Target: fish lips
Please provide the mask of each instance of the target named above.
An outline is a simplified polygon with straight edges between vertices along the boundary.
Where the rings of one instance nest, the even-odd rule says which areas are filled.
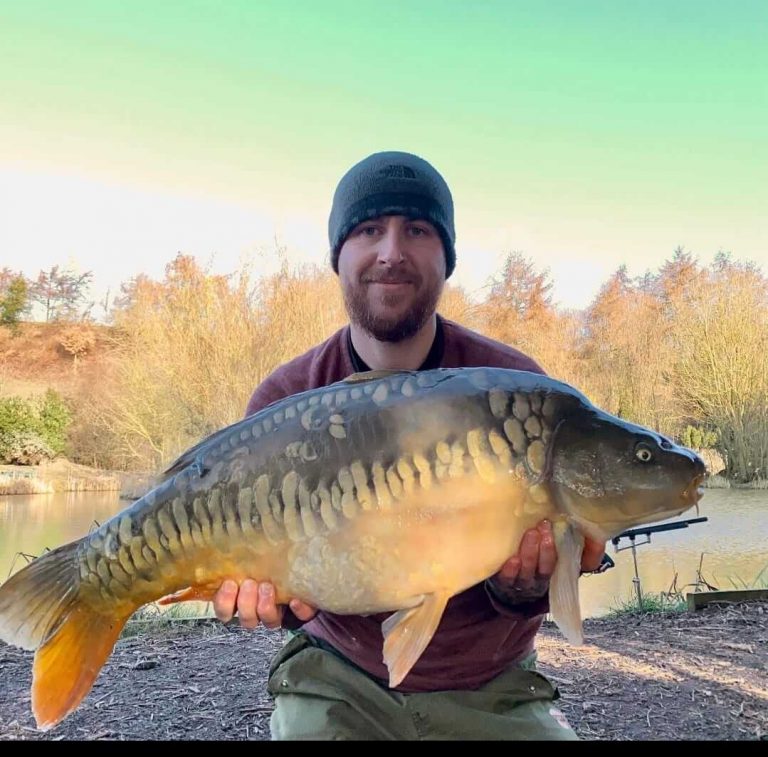
[[[698,504],[704,495],[704,491],[702,485],[707,475],[706,473],[702,473],[694,478],[688,488],[684,490],[682,497],[689,507],[694,506],[698,509]]]

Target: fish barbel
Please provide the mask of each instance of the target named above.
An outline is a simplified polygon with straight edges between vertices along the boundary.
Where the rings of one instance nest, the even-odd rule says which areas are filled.
[[[584,536],[606,541],[629,527],[672,517],[697,504],[706,467],[698,456],[656,433],[602,412],[571,386],[539,374],[496,368],[462,368],[412,372],[380,371],[356,375],[332,385],[287,397],[208,437],[180,457],[152,490],[87,536],[42,555],[0,585],[0,640],[35,651],[31,705],[39,728],[47,730],[73,711],[88,693],[131,614],[147,603],[211,599],[225,578],[272,581],[279,604],[296,597],[320,609],[342,614],[393,613],[383,624],[383,655],[393,687],[403,680],[431,640],[450,597],[493,575],[518,548],[523,533],[544,518],[551,519],[558,559],[549,587],[552,616],[569,641],[583,641],[577,582]]]

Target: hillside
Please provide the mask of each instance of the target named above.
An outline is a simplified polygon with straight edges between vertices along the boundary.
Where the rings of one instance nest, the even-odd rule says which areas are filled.
[[[79,479],[73,486],[85,490],[93,484],[99,489],[104,488],[98,478],[103,469],[121,467],[110,463],[108,452],[112,440],[108,428],[98,422],[99,410],[105,406],[105,398],[114,392],[115,383],[112,377],[115,330],[104,325],[61,323],[22,323],[15,332],[7,327],[0,327],[0,398],[15,397],[27,398],[40,397],[50,388],[63,398],[72,418],[67,430],[67,442],[63,455],[65,461],[81,464],[76,475],[70,465],[67,469],[67,480]],[[43,487],[33,491],[59,491],[60,477],[54,468],[42,466],[35,471]],[[5,477],[0,488],[5,493],[25,493],[27,489],[18,487],[18,482]]]
[[[77,395],[84,387],[97,382],[104,369],[105,362],[111,350],[111,335],[113,331],[110,327],[95,324],[44,323],[21,323],[17,333],[13,333],[9,327],[0,327],[0,396],[18,395],[26,397],[43,392],[50,387],[65,396]],[[79,334],[93,337],[92,346],[77,359],[62,345],[74,331]]]

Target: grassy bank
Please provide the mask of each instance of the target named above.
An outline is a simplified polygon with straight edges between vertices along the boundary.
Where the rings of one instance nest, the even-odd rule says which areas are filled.
[[[36,466],[18,466],[6,465],[0,466],[0,495],[97,491],[121,491],[123,487],[120,475],[80,465],[61,459]]]
[[[675,613],[688,611],[687,597],[688,593],[719,591],[728,592],[734,590],[768,589],[768,562],[752,577],[748,578],[739,575],[729,578],[730,585],[724,586],[716,586],[708,582],[702,573],[700,565],[697,582],[690,590],[685,587],[677,587],[677,574],[672,580],[669,590],[662,592],[642,592],[640,604],[634,592],[629,592],[626,597],[619,598],[604,618],[620,618],[626,616]]]
[[[743,489],[768,489],[768,479],[759,478],[746,483],[732,481],[721,475],[715,475],[707,478],[702,485],[703,488],[718,489],[738,488]]]

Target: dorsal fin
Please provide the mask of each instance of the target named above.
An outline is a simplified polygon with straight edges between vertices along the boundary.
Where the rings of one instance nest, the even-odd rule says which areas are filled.
[[[223,428],[206,437],[195,445],[184,452],[168,467],[158,477],[155,485],[161,484],[194,462],[198,454],[202,448],[212,442],[214,443],[221,437],[227,435],[232,432],[234,424]]]
[[[401,369],[379,369],[362,372],[352,374],[343,379],[343,382],[348,383],[358,383],[365,382],[403,373],[409,373],[413,372]]]

